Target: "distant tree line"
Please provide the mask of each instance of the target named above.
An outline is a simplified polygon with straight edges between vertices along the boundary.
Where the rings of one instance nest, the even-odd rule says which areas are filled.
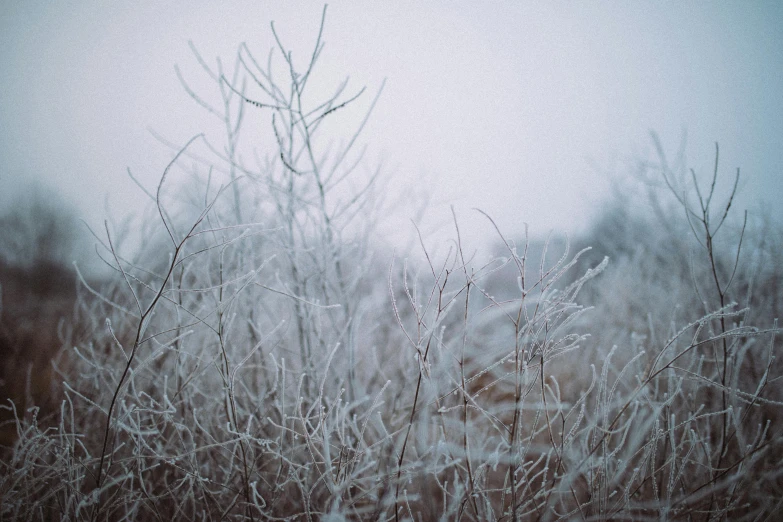
[[[12,441],[14,429],[9,422],[14,414],[8,408],[11,399],[21,414],[31,403],[47,408],[51,392],[51,359],[63,343],[58,338],[58,326],[62,320],[71,316],[76,296],[75,274],[71,264],[77,245],[77,221],[75,212],[60,197],[37,185],[19,197],[0,214],[0,325],[0,402],[4,408],[0,410],[0,445]]]

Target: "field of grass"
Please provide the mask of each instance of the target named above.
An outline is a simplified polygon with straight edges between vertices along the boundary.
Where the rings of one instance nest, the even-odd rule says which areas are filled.
[[[153,209],[144,223],[142,248],[131,255],[109,227],[94,234],[113,276],[98,282],[79,276],[74,311],[59,325],[48,408],[34,407],[37,398],[5,403],[7,436],[0,473],[1,520],[772,520],[783,511],[783,396],[777,320],[783,303],[780,279],[783,231],[766,219],[736,215],[732,203],[738,173],[725,176],[716,151],[715,173],[682,173],[661,164],[641,166],[637,177],[651,199],[650,212],[634,210],[621,198],[607,208],[582,239],[537,241],[496,228],[490,210],[473,214],[497,240],[497,254],[486,263],[460,238],[458,214],[437,244],[423,238],[415,251],[393,255],[373,234],[380,205],[373,178],[348,190],[361,154],[352,150],[363,125],[332,148],[318,134],[321,123],[353,107],[351,93],[320,100],[309,97],[308,80],[321,50],[319,38],[311,61],[299,69],[279,56],[290,74],[284,85],[243,46],[231,79],[210,69],[222,106],[208,108],[225,121],[225,144],[211,144],[199,135],[179,150],[154,189],[139,189]],[[249,111],[262,111],[278,145],[256,168],[244,164],[238,152],[240,131]],[[182,181],[186,159],[197,166]],[[191,91],[202,108],[208,103]]]

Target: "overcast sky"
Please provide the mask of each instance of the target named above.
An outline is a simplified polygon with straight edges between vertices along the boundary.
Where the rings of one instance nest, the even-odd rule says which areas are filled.
[[[519,232],[526,221],[534,232],[578,230],[599,206],[607,191],[606,173],[623,176],[625,165],[652,153],[649,131],[658,132],[668,153],[674,155],[687,131],[687,163],[702,173],[711,170],[715,141],[720,142],[722,172],[742,167],[744,206],[753,209],[764,200],[780,214],[783,181],[783,2],[669,2],[335,1],[328,8],[320,73],[324,85],[334,86],[347,75],[354,89],[366,85],[370,92],[361,110],[386,78],[386,87],[364,136],[370,165],[382,162],[392,190],[432,194],[425,226],[442,222],[454,204],[466,234],[477,239],[490,231],[471,207],[485,209],[509,233]],[[150,128],[178,144],[210,126],[208,117],[184,92],[173,69],[176,63],[197,89],[214,89],[202,76],[187,44],[190,39],[209,61],[220,55],[230,64],[241,41],[262,58],[272,46],[271,20],[296,57],[307,57],[317,31],[323,4],[312,2],[153,2],[45,1],[5,1],[0,21],[0,188],[5,202],[29,180],[37,177],[76,204],[90,224],[100,227],[108,208],[118,217],[137,208],[144,197],[126,175],[127,166],[149,187],[153,187],[173,153],[153,137]],[[408,210],[390,222],[405,224]],[[269,144],[253,144],[263,154]]]

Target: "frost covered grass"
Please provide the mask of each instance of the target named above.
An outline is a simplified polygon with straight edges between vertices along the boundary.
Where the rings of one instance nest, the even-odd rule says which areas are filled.
[[[765,520],[780,512],[783,499],[780,363],[775,357],[780,305],[780,235],[744,224],[731,231],[731,199],[718,196],[718,167],[706,186],[663,167],[657,173],[683,218],[636,246],[604,247],[611,260],[562,245],[513,240],[482,214],[502,248],[498,257],[479,265],[461,240],[457,215],[439,250],[425,240],[404,258],[385,254],[373,241],[374,178],[345,197],[333,197],[360,164],[353,147],[366,118],[340,149],[319,150],[318,127],[351,106],[343,84],[327,101],[307,98],[308,81],[322,49],[320,35],[309,63],[299,72],[280,43],[289,84],[283,85],[242,46],[231,79],[198,60],[217,83],[216,106],[187,87],[193,99],[225,123],[226,143],[218,147],[199,135],[179,151],[154,190],[144,190],[155,210],[145,223],[143,250],[128,258],[109,227],[97,237],[115,277],[99,288],[82,280],[73,328],[62,333],[64,348],[54,364],[60,380],[59,411],[40,419],[36,408],[15,412],[16,441],[4,456],[0,486],[3,520],[666,520]],[[244,163],[238,151],[239,135],[251,109],[271,120],[277,149],[254,169]],[[185,157],[196,163],[189,184],[174,180]]]

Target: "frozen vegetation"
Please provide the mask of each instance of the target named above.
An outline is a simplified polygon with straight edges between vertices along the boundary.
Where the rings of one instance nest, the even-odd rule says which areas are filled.
[[[178,151],[155,188],[139,190],[150,203],[141,250],[131,256],[109,227],[94,234],[113,277],[98,283],[80,275],[75,310],[59,327],[50,404],[47,410],[6,402],[12,431],[3,454],[0,488],[2,520],[734,520],[773,520],[783,505],[783,396],[776,335],[783,297],[780,281],[781,230],[760,217],[736,215],[731,204],[739,174],[724,170],[716,153],[714,173],[694,173],[660,163],[640,166],[636,179],[651,203],[649,213],[631,210],[619,199],[600,216],[585,239],[538,241],[495,227],[490,210],[474,214],[497,239],[497,256],[484,264],[460,238],[458,215],[437,241],[422,239],[415,251],[394,255],[372,235],[381,205],[373,176],[361,186],[361,151],[353,150],[358,135],[319,136],[320,125],[356,107],[343,83],[328,100],[313,99],[307,87],[322,48],[320,35],[308,63],[292,63],[281,42],[273,59],[260,61],[243,45],[231,72],[219,70],[195,55],[214,82],[216,99],[185,87],[199,106],[225,123],[225,143],[215,144],[198,135]],[[250,120],[272,125],[275,149],[251,165],[239,155],[241,131]]]

